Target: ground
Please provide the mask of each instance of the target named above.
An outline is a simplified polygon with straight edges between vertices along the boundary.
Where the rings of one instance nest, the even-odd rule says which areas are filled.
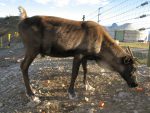
[[[68,97],[67,89],[69,85],[71,74],[72,58],[65,58],[65,59],[46,57],[42,58],[39,56],[36,58],[30,67],[29,71],[31,86],[35,91],[37,96],[39,96],[41,101],[40,103],[36,103],[30,100],[26,97],[25,88],[22,76],[20,69],[20,62],[23,58],[24,50],[21,45],[20,48],[1,49],[0,52],[0,109],[0,113],[150,113],[150,68],[146,67],[145,65],[141,65],[136,68],[138,68],[137,73],[138,81],[140,85],[144,90],[142,91],[128,88],[128,87],[124,80],[116,73],[98,66],[93,61],[88,62],[88,77],[89,84],[95,88],[95,91],[86,91],[82,81],[83,79],[83,71],[81,67],[80,70],[79,75],[76,82],[76,91],[79,97],[75,100],[70,100]],[[101,105],[103,102],[105,106],[101,107]]]

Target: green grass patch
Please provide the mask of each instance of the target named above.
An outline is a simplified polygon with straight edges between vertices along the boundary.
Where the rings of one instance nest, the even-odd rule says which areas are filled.
[[[135,48],[145,48],[145,49],[149,47],[149,44],[148,43],[138,42],[120,42],[119,45],[125,47],[130,46],[128,47]]]
[[[146,65],[147,63],[147,58],[143,58],[145,59],[138,59],[139,63],[140,61],[139,65],[144,64]]]
[[[123,47],[125,47],[129,46],[131,48],[135,48],[144,49],[148,49],[149,47],[149,43],[137,42],[120,42],[119,45]],[[142,53],[142,51],[140,52],[141,51],[137,51],[139,52],[133,51],[134,56],[137,57],[140,63],[139,65],[142,64],[147,64],[147,59],[148,61],[147,55]]]

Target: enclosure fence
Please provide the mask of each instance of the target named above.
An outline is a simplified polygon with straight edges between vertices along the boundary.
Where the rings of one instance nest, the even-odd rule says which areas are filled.
[[[105,26],[110,26],[114,24],[114,23],[117,25],[122,25],[127,23],[131,23],[132,25],[136,26],[136,30],[135,28],[132,32],[126,29],[116,30],[117,29],[111,30],[109,30],[110,33],[112,37],[120,41],[127,42],[136,42],[138,41],[142,43],[140,37],[142,37],[141,35],[145,36],[146,45],[145,49],[138,49],[132,48],[133,51],[135,56],[143,60],[146,60],[147,65],[150,66],[150,50],[149,43],[150,39],[148,39],[148,34],[141,33],[149,30],[150,32],[150,1],[146,0],[119,0],[121,1],[115,0],[109,0],[108,3],[109,4],[99,6],[99,7],[90,13],[88,14],[84,14],[84,20],[91,20],[96,21],[102,25]]]
[[[15,32],[8,33],[0,37],[0,48],[10,48],[11,44],[14,42],[18,42],[20,40],[19,35],[19,33],[17,31]]]

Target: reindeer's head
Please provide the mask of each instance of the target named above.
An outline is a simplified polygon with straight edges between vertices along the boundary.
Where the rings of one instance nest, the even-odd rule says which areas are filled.
[[[121,56],[123,57],[117,57],[120,55],[118,55],[119,53],[114,50],[111,49],[113,48],[107,47],[106,48],[102,48],[102,53],[101,51],[100,58],[102,59],[98,60],[97,59],[97,63],[100,67],[101,66],[108,68],[117,72],[121,75],[121,76],[127,83],[129,87],[136,87],[138,86],[135,74],[136,68],[135,58],[134,58],[132,53],[130,49],[129,51],[129,47],[127,53],[125,53],[125,54]],[[121,52],[120,54],[122,54]]]
[[[120,74],[127,83],[129,87],[137,87],[138,86],[135,73],[136,69],[135,62],[134,64],[134,59],[133,58],[129,56],[124,56],[126,57],[122,57],[121,60],[122,69],[120,70],[119,71]]]
[[[120,74],[127,83],[129,87],[137,87],[138,86],[135,73],[136,72],[136,68],[135,63],[136,65],[135,59],[129,47],[128,46],[127,51],[129,54],[129,56],[122,57],[121,60],[121,64],[123,68],[122,69],[119,73],[120,73]]]

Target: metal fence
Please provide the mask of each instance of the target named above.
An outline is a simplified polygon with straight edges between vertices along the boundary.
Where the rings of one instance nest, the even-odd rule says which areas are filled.
[[[19,34],[18,32],[11,32],[13,33],[8,33],[0,37],[0,48],[10,48],[12,44],[14,44],[20,41]]]

